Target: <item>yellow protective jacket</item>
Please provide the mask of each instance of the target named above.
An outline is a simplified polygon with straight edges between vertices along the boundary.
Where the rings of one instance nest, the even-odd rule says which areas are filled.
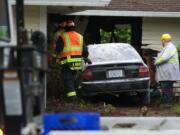
[[[82,57],[83,45],[83,36],[78,33],[74,31],[69,31],[71,32],[65,32],[59,36],[63,39],[64,44],[63,51],[61,51],[58,55],[58,59],[60,59],[60,63],[61,65],[68,64],[70,68],[70,69],[75,70],[81,70]]]
[[[162,49],[162,50],[158,55],[158,56],[155,62],[157,68],[156,73],[156,77],[157,81],[173,81],[180,80],[180,72],[178,56],[177,50],[174,44],[170,42]]]

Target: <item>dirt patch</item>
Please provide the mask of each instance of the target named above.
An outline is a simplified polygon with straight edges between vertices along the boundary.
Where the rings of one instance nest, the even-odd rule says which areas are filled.
[[[58,99],[53,98],[49,98],[47,104],[47,112],[59,113],[60,112],[98,112],[102,115],[100,116],[180,116],[180,112],[179,107],[180,109],[180,104],[176,104],[171,107],[167,108],[168,107],[164,107],[160,104],[153,104],[148,107],[147,110],[139,106],[131,105],[119,105],[119,106],[111,104],[107,104],[102,102],[98,102],[94,103],[89,102],[81,101],[77,103],[68,103],[62,100],[62,101]]]

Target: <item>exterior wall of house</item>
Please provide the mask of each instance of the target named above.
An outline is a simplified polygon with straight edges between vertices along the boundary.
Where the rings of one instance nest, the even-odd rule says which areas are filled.
[[[24,16],[25,24],[25,28],[27,29],[28,33],[29,36],[33,31],[39,30],[45,33],[46,35],[47,27],[47,11],[45,6],[41,7],[42,6],[25,6],[24,10],[25,12],[24,14],[25,18]],[[15,8],[16,7],[12,6],[13,18],[13,30],[14,36],[13,40],[15,41],[13,41],[15,44],[16,40],[16,20],[15,16],[16,16]]]
[[[160,49],[161,47],[160,37],[162,34],[162,33],[166,32],[171,34],[173,38],[173,42],[177,45],[180,44],[180,22],[180,18],[167,18],[149,17],[145,17],[143,18],[142,35],[142,44],[148,44],[155,48]],[[45,6],[25,6],[25,26],[29,32],[37,30],[40,30],[47,34],[47,7]],[[13,20],[13,43],[15,43],[16,39],[16,27],[15,12],[15,8],[16,7],[12,6]]]
[[[151,44],[149,45],[153,47],[151,48],[156,48],[158,51],[161,47],[161,45],[160,38],[163,33],[167,33],[171,34],[173,39],[173,43],[176,45],[180,45],[180,18],[143,18],[142,36],[142,44]]]
[[[40,7],[36,6],[38,7],[32,6],[26,6],[25,9],[25,29],[26,27],[28,31],[32,31],[30,30],[34,31],[39,29],[40,27],[40,21],[39,23],[40,19]]]
[[[107,6],[110,2],[112,0],[24,0],[24,3],[27,5],[51,5],[56,6],[54,5],[65,6],[90,6],[88,7],[92,6],[99,7]],[[8,0],[11,2],[14,4],[15,4],[15,0]]]

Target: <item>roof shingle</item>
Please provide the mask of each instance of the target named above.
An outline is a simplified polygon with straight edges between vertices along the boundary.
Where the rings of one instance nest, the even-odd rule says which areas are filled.
[[[112,10],[127,11],[147,11],[164,12],[180,12],[180,0],[111,0],[110,4],[104,9]]]

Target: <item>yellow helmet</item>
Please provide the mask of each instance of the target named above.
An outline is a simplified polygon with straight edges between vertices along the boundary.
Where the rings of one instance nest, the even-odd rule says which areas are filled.
[[[172,38],[170,34],[166,33],[164,34],[162,34],[161,39],[162,40],[171,40]]]

